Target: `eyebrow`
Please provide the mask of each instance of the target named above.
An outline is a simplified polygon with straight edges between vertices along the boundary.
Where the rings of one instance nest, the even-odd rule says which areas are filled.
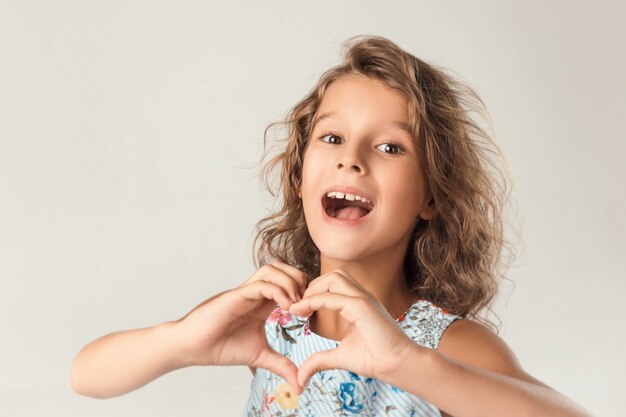
[[[318,122],[326,119],[330,119],[336,116],[336,112],[325,112],[316,117],[312,125],[311,130],[312,131],[314,130]],[[412,133],[408,123],[400,121],[392,121],[391,125],[403,131],[412,137]]]

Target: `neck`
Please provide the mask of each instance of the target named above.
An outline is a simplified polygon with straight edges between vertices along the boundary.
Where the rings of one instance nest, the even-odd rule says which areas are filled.
[[[320,255],[321,268],[320,276],[339,268],[344,270],[379,301],[395,320],[415,302],[415,297],[412,290],[407,283],[403,267],[403,263],[406,250],[406,241],[398,247],[366,258],[355,260],[343,260],[332,258],[323,254]],[[310,324],[311,330],[320,335],[329,339],[340,340],[348,329],[348,325],[338,312],[324,309],[320,309],[313,314]]]
[[[350,262],[328,258],[321,256],[321,275],[328,273],[336,269],[343,269],[356,281],[375,297],[392,315],[398,308],[402,308],[408,301],[413,298],[412,290],[407,283],[403,267],[402,259],[398,262],[389,262],[389,258],[385,258],[387,262],[382,262],[382,259],[376,259],[370,258],[366,260],[358,262]]]

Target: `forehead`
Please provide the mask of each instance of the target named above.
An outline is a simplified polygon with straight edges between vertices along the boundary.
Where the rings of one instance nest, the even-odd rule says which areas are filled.
[[[331,120],[344,121],[348,119],[361,123],[371,123],[376,125],[397,127],[410,133],[409,124],[408,100],[401,92],[388,86],[382,81],[358,74],[350,74],[341,77],[330,84],[325,92],[314,119],[313,126],[325,120]]]

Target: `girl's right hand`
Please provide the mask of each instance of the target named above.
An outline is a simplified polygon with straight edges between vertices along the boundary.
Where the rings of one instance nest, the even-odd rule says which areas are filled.
[[[263,368],[281,376],[291,384],[297,392],[301,391],[297,382],[297,368],[291,360],[272,349],[267,343],[265,331],[265,321],[278,304],[284,310],[288,310],[291,304],[301,299],[307,285],[305,273],[290,265],[279,262],[273,262],[258,269],[251,277],[238,287],[218,294],[204,301],[182,318],[175,322],[179,328],[179,336],[183,345],[183,362],[188,365],[245,365]]]

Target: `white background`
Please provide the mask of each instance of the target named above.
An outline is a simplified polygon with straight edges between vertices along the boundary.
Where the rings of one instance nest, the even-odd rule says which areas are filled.
[[[212,4],[206,1],[0,1],[0,416],[241,416],[252,375],[245,367],[187,368],[172,372],[136,391],[115,399],[99,400],[78,396],[69,387],[70,362],[89,341],[113,331],[144,327],[179,318],[207,297],[238,284],[254,273],[251,252],[253,227],[272,205],[257,176],[264,127],[281,118],[311,88],[324,70],[339,62],[342,42],[354,34],[382,34],[422,59],[448,68],[479,91],[490,111],[499,141],[514,172],[512,220],[521,224],[523,234],[516,265],[508,272],[516,287],[504,282],[497,312],[504,323],[501,333],[527,371],[598,415],[614,415],[626,406],[623,389],[625,335],[622,315],[625,261],[625,169],[626,65],[624,7],[617,1],[582,2],[533,0],[524,2],[398,1],[392,6],[376,1],[273,1]]]

